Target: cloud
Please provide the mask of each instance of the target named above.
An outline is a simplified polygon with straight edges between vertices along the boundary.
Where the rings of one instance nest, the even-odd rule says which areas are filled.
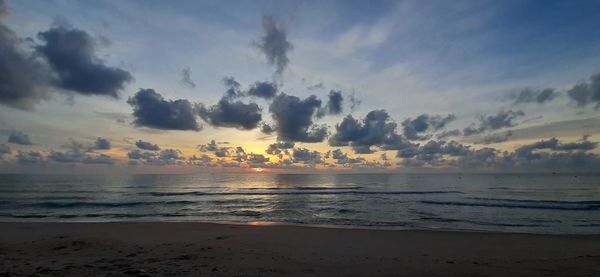
[[[8,140],[9,143],[24,145],[31,145],[33,144],[28,135],[24,133],[21,131],[14,131],[9,135]]]
[[[355,153],[371,153],[374,151],[371,147],[376,146],[382,149],[389,150],[400,150],[410,147],[410,143],[396,132],[397,123],[393,122],[388,114],[385,110],[375,110],[368,113],[362,121],[355,119],[350,115],[346,116],[340,124],[337,124],[335,128],[336,132],[330,137],[329,142],[330,146],[351,146]]]
[[[293,45],[288,41],[286,32],[281,25],[274,17],[268,16],[264,16],[262,20],[262,29],[265,34],[256,44],[263,54],[266,56],[268,63],[276,67],[276,73],[281,74],[289,62],[288,53],[293,49]]]
[[[534,103],[543,104],[552,101],[558,94],[554,89],[548,88],[541,90],[536,90],[527,88],[515,93],[509,94],[507,97],[508,99],[513,101],[514,104],[529,103]]]
[[[461,135],[461,131],[458,129],[452,129],[454,130],[450,130],[438,133],[436,136],[439,139],[444,139],[444,138],[460,136]]]
[[[450,114],[445,117],[438,115],[433,115],[423,114],[411,120],[410,118],[402,122],[404,136],[408,139],[413,140],[424,140],[429,138],[431,136],[420,136],[419,134],[424,132],[431,131],[436,131],[445,127],[445,125],[452,121],[456,119],[455,115]]]
[[[252,96],[258,97],[266,99],[272,99],[277,93],[278,88],[276,84],[271,82],[255,82],[246,92],[247,95]]]
[[[319,109],[318,117],[322,117],[326,114],[335,115],[341,114],[343,109],[342,105],[344,99],[341,91],[337,91],[331,90],[328,95],[328,101],[324,108],[320,110]]]
[[[152,144],[152,143],[140,140],[139,140],[135,142],[135,144],[139,149],[153,151],[159,151],[160,149],[160,147],[156,144]]]
[[[0,144],[0,159],[2,159],[4,155],[12,153],[10,147],[4,144]],[[3,3],[0,3],[0,10],[1,8],[1,4]]]
[[[335,149],[337,150],[333,150],[331,154],[333,159],[336,160],[336,164],[346,165],[351,164],[360,164],[366,161],[365,160],[365,159],[361,157],[353,158],[348,157],[348,155],[344,153],[339,149]]]
[[[22,109],[31,109],[33,105],[42,99],[47,99],[46,83],[49,76],[47,68],[41,63],[35,59],[35,56],[25,52],[20,49],[21,41],[12,30],[5,25],[3,21],[9,14],[8,8],[3,0],[0,0],[0,100],[0,104]]]
[[[262,119],[262,109],[255,103],[250,103],[246,104],[240,101],[232,101],[227,97],[223,97],[217,104],[209,107],[206,107],[200,103],[196,108],[200,117],[209,124],[216,127],[230,127],[245,130],[250,130],[256,128]]]
[[[479,116],[479,126],[470,126],[463,129],[463,133],[466,137],[474,134],[478,134],[490,130],[495,130],[507,127],[513,127],[517,125],[513,121],[518,117],[526,115],[523,111],[519,110],[515,111],[511,110],[506,111],[502,110],[495,115],[487,116]]]
[[[311,164],[312,165],[318,164],[323,162],[322,158],[321,157],[321,153],[317,151],[310,151],[309,149],[303,148],[298,148],[293,150],[292,158],[295,163]]]
[[[522,146],[516,149],[515,152],[516,155],[521,158],[525,158],[529,160],[538,158],[543,156],[545,153],[537,153],[533,151],[537,150],[541,150],[566,151],[575,151],[579,150],[584,151],[595,149],[598,143],[589,141],[587,136],[584,136],[582,139],[576,142],[566,143],[561,143],[557,138],[553,138],[546,140],[541,140],[537,142],[527,145]]]
[[[583,81],[578,83],[574,87],[567,91],[567,95],[580,107],[588,106],[586,105],[594,103],[596,104],[596,108],[600,107],[600,72],[589,77],[589,81]]]
[[[104,138],[98,137],[94,145],[94,149],[99,150],[110,150],[111,148],[111,142]]]
[[[228,157],[230,154],[230,147],[220,147],[215,140],[211,140],[208,144],[198,145],[197,147],[199,151],[204,152],[212,152],[218,157]]]
[[[9,10],[4,0],[0,0],[0,20],[4,20],[9,14]]]
[[[35,46],[36,51],[46,59],[56,74],[57,78],[53,83],[58,87],[85,95],[103,95],[118,98],[118,92],[124,88],[125,84],[133,80],[131,73],[119,68],[106,66],[101,58],[98,57],[96,52],[97,42],[85,31],[67,26],[54,26],[47,31],[38,33],[38,37],[44,44]]]
[[[261,154],[258,154],[250,153],[247,158],[247,161],[250,166],[252,166],[261,165],[266,163],[269,162],[269,158]]]
[[[195,88],[196,86],[195,82],[191,79],[191,70],[188,66],[188,68],[184,68],[181,73],[182,75],[180,82],[183,85],[191,88]]]
[[[502,152],[490,147],[475,149],[457,142],[431,141],[420,147],[411,149],[413,152],[409,155],[404,155],[399,151],[397,156],[403,158],[403,165],[410,167],[430,167],[466,169],[470,170],[487,169],[495,171],[523,171],[538,170],[545,171],[549,170],[570,171],[593,171],[597,172],[600,165],[600,159],[597,154],[587,152],[596,148],[598,143],[589,141],[587,135],[578,141],[567,143],[561,142],[554,138],[520,146],[513,152],[506,151]]]
[[[128,152],[128,158],[133,160],[140,161],[147,165],[159,165],[157,166],[178,164],[182,165],[186,163],[183,162],[184,158],[181,154],[181,151],[177,149],[166,149],[157,153],[158,152],[143,152],[137,149],[132,151]]]
[[[265,123],[261,124],[261,132],[265,134],[271,134],[276,131],[275,130],[272,126],[271,126],[268,124]]]
[[[114,162],[111,156],[103,154],[89,154],[97,150],[106,150],[110,149],[110,142],[107,140],[99,137],[92,145],[85,145],[75,141],[71,141],[63,147],[69,149],[66,151],[51,151],[47,158],[53,161],[63,163],[71,163],[94,164],[113,164]]]
[[[304,142],[320,142],[324,140],[327,135],[327,130],[326,126],[321,126],[313,125],[313,118],[321,106],[321,101],[316,98],[316,96],[312,95],[303,100],[297,97],[282,93],[275,97],[269,107],[269,111],[272,115],[277,133],[279,141]]]
[[[17,155],[16,156],[17,162],[22,165],[41,165],[45,163],[45,159],[44,158],[40,152],[32,151],[18,151]]]
[[[280,159],[284,156],[282,155],[290,153],[286,150],[291,149],[295,146],[295,143],[293,142],[280,141],[269,145],[268,149],[265,152],[272,155],[278,155]]]
[[[511,131],[507,131],[503,133],[492,134],[484,136],[481,140],[475,141],[475,144],[491,144],[504,142],[511,138],[513,134],[513,132]]]
[[[163,97],[152,89],[140,89],[134,96],[129,98],[127,103],[132,106],[134,110],[133,114],[135,118],[134,123],[137,126],[141,126],[151,128],[169,130],[190,130],[199,131],[201,128],[196,119],[196,113],[194,107],[189,101],[184,99],[174,100],[164,100]]]

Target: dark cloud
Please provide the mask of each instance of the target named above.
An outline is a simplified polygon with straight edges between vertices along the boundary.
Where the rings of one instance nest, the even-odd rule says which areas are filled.
[[[139,150],[136,149],[127,153],[129,159],[133,159],[136,160],[140,159],[149,160],[154,159],[158,154],[154,152],[143,152]]]
[[[336,164],[346,165],[351,164],[360,164],[365,162],[365,159],[361,157],[353,158],[348,157],[348,155],[342,152],[340,149],[336,149],[331,152],[331,155],[334,160],[336,160]]]
[[[255,82],[246,92],[247,95],[252,96],[258,97],[266,99],[271,99],[276,96],[278,88],[276,84],[271,82]]]
[[[24,165],[41,165],[45,163],[45,160],[43,156],[40,152],[32,151],[18,151],[16,158],[18,163]]]
[[[110,150],[111,148],[111,142],[104,138],[98,137],[95,142],[94,145],[94,149],[99,150]]]
[[[185,159],[181,154],[181,151],[177,149],[166,149],[159,152],[143,152],[139,150],[135,150],[128,152],[128,158],[134,160],[141,162],[148,165],[159,165],[157,166],[178,164],[182,165],[186,163],[182,161]]]
[[[423,114],[413,119],[407,119],[402,122],[404,136],[408,139],[413,140],[424,140],[429,138],[431,136],[423,136],[418,134],[430,131],[436,131],[440,129],[445,127],[445,125],[457,118],[452,114],[443,117],[439,115],[433,115]]]
[[[275,130],[272,126],[271,126],[268,124],[265,123],[261,124],[261,132],[265,134],[271,134],[276,131]]]
[[[490,144],[499,143],[507,141],[512,137],[513,133],[512,131],[507,131],[503,133],[492,134],[484,136],[481,140],[475,141],[476,144]]]
[[[521,158],[532,159],[536,159],[548,153],[538,153],[533,151],[538,150],[542,150],[565,151],[579,151],[577,150],[585,151],[595,149],[598,143],[589,141],[587,136],[584,136],[582,139],[576,142],[566,143],[562,143],[557,138],[553,138],[546,140],[541,140],[537,142],[527,145],[522,146],[516,149],[515,152],[516,155]]]
[[[289,62],[288,54],[293,48],[292,44],[287,40],[287,35],[280,22],[277,21],[274,17],[268,16],[264,16],[262,20],[262,27],[265,34],[256,44],[261,51],[266,56],[268,63],[276,67],[276,73],[281,74]]]
[[[310,151],[309,149],[303,148],[298,148],[293,150],[292,158],[295,163],[311,164],[312,165],[318,164],[323,162],[321,155],[321,153],[317,151]]]
[[[452,129],[454,130],[450,130],[438,133],[436,136],[439,139],[444,139],[444,138],[460,136],[461,134],[460,130],[458,129]]]
[[[85,145],[72,140],[64,146],[68,151],[51,151],[47,158],[53,161],[63,163],[71,163],[94,164],[113,164],[114,160],[110,156],[103,154],[89,153],[98,150],[105,150],[110,149],[110,142],[102,138],[98,138],[93,145]]]
[[[33,144],[28,135],[20,131],[13,131],[10,135],[9,133],[8,142],[10,143],[24,145],[31,145]]]
[[[139,140],[135,142],[135,144],[139,149],[153,151],[159,151],[160,149],[160,147],[156,144],[152,144],[152,143],[140,140]]]
[[[261,165],[266,163],[269,162],[269,158],[261,154],[257,154],[251,153],[249,155],[248,153],[247,161],[250,166],[252,166]]]
[[[45,87],[49,77],[47,68],[41,63],[36,60],[34,56],[21,50],[21,41],[13,31],[5,25],[3,21],[9,14],[8,8],[3,0],[0,0],[0,104],[22,109],[31,109],[33,105],[42,99],[48,99]]]
[[[216,166],[216,165],[212,163],[212,158],[205,154],[204,154],[199,157],[197,157],[194,155],[188,159],[188,163],[191,165],[208,167],[212,167]]]
[[[131,81],[132,77],[130,73],[120,68],[106,66],[101,58],[98,57],[96,52],[97,42],[85,31],[65,26],[54,26],[47,31],[38,33],[38,38],[45,43],[36,47],[36,51],[46,59],[55,72],[58,79],[54,83],[58,87],[85,95],[103,95],[118,98],[118,92],[124,88],[125,84]]]
[[[393,122],[385,110],[375,110],[368,113],[365,118],[361,121],[355,119],[350,115],[346,116],[340,124],[337,124],[335,128],[336,132],[330,137],[329,142],[330,146],[351,146],[355,153],[371,153],[374,151],[371,147],[376,146],[386,150],[400,150],[410,147],[410,143],[396,132],[397,124]]]
[[[351,111],[353,111],[357,108],[359,107],[362,102],[361,100],[355,97],[354,93],[349,96],[350,107]]]
[[[324,84],[320,82],[321,83],[319,83],[306,87],[307,90],[314,90],[325,89],[325,88]]]
[[[230,127],[244,130],[248,130],[256,128],[262,119],[262,109],[255,103],[250,103],[246,104],[240,101],[234,101],[224,96],[217,104],[209,107],[199,104],[197,108],[198,113],[201,118],[212,126],[221,127]]]
[[[9,14],[9,10],[4,0],[0,0],[0,20],[4,20]]]
[[[0,144],[0,159],[2,159],[4,155],[12,153],[10,147],[4,144]],[[3,3],[0,3],[0,10],[1,8],[1,4]]]
[[[536,90],[528,88],[522,90],[517,93],[513,93],[508,95],[508,99],[513,101],[514,104],[529,103],[534,103],[543,104],[551,101],[559,94],[553,89],[549,88],[541,90]]]
[[[200,145],[197,146],[198,150],[202,152],[211,152],[215,154],[215,156],[220,157],[228,157],[230,154],[230,147],[223,147],[219,146],[217,142],[215,140],[211,140],[208,144],[204,144]]]
[[[279,141],[306,142],[320,142],[324,140],[327,135],[327,128],[324,126],[313,125],[313,118],[321,106],[321,101],[316,98],[316,96],[312,95],[303,100],[295,96],[292,96],[282,93],[275,97],[269,107],[269,111],[272,115],[275,125],[275,129],[277,132]]]
[[[318,116],[321,117],[327,114],[333,115],[337,115],[342,113],[343,96],[341,91],[337,91],[331,90],[328,95],[328,101],[327,103],[323,109],[319,110]]]
[[[269,145],[268,149],[265,152],[269,154],[275,155],[279,155],[283,153],[282,152],[288,149],[292,149],[295,145],[295,143],[293,142],[289,142],[281,141]]]
[[[182,84],[185,86],[192,88],[195,88],[196,86],[195,82],[192,80],[191,75],[191,70],[189,67],[187,68],[182,69],[181,75],[182,75],[180,82]]]
[[[163,97],[152,89],[140,89],[134,96],[129,98],[127,103],[133,107],[133,114],[135,118],[134,123],[137,126],[142,126],[152,128],[170,130],[191,130],[198,131],[202,128],[197,122],[195,109],[191,103],[187,100],[182,99],[176,100],[164,100]]]
[[[589,77],[589,81],[584,81],[577,84],[574,87],[567,91],[568,96],[578,105],[576,106],[583,107],[594,103],[596,104],[596,108],[600,107],[600,72]]]
[[[411,167],[431,167],[454,168],[474,170],[481,169],[488,169],[496,171],[539,171],[555,170],[564,171],[593,171],[597,172],[600,165],[600,158],[596,154],[587,152],[596,148],[598,143],[589,141],[587,135],[578,141],[567,143],[561,142],[554,138],[520,146],[513,152],[506,151],[502,152],[490,147],[486,147],[479,149],[473,149],[457,142],[430,141],[423,146],[412,148],[410,154],[398,152],[398,157],[403,158],[403,165]]]
[[[236,78],[230,77],[224,77],[222,81],[225,86],[227,87],[227,92],[226,90],[225,96],[229,98],[235,98],[241,96],[240,85],[241,84],[234,79]]]
[[[470,126],[462,130],[465,136],[469,136],[474,134],[478,134],[487,131],[495,130],[507,127],[513,127],[517,125],[513,121],[518,117],[526,115],[523,111],[519,110],[515,111],[511,110],[506,111],[502,110],[495,115],[485,116],[479,116],[479,126]]]

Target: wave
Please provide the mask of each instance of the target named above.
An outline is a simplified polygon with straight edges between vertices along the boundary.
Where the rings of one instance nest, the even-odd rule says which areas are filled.
[[[187,192],[142,192],[141,195],[150,195],[159,197],[162,196],[175,196],[194,195],[203,196],[242,195],[255,195],[259,196],[262,195],[329,195],[342,194],[365,195],[393,195],[416,194],[457,194],[463,192],[457,191],[295,191],[273,192],[212,192],[192,191]]]
[[[419,219],[423,220],[439,222],[446,223],[467,223],[476,225],[489,226],[515,227],[546,227],[545,225],[539,224],[526,224],[506,223],[492,222],[488,222],[469,220],[454,219],[450,218],[430,217],[422,217]]]
[[[127,207],[138,206],[175,205],[179,205],[192,204],[197,202],[191,201],[154,201],[150,202],[146,201],[137,201],[135,202],[44,202],[29,204],[28,206],[32,207],[41,208],[79,208],[83,207],[100,208]]]
[[[298,186],[294,187],[257,187],[241,188],[239,189],[254,190],[357,190],[365,188],[360,186],[336,187],[329,187],[309,186]]]
[[[509,208],[534,209],[563,210],[574,210],[587,211],[600,210],[600,201],[582,201],[578,202],[572,201],[549,201],[527,200],[512,200],[508,199],[502,200],[498,199],[496,200],[488,200],[488,202],[475,202],[453,201],[438,201],[424,200],[418,202],[425,204],[438,205],[461,206],[484,207]]]

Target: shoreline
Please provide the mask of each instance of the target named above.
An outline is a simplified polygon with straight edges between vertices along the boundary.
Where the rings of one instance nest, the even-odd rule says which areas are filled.
[[[19,221],[4,221],[0,220],[0,225],[5,224],[126,224],[131,223],[136,224],[140,223],[153,224],[166,224],[170,223],[183,224],[208,224],[223,225],[246,226],[276,226],[299,227],[326,229],[359,230],[390,231],[414,231],[418,232],[422,231],[427,232],[455,232],[462,233],[513,234],[530,235],[553,236],[600,236],[600,233],[542,233],[510,231],[497,231],[487,230],[465,229],[434,228],[398,227],[382,226],[384,227],[371,226],[349,225],[321,224],[311,224],[267,221],[250,221],[248,222],[224,221],[168,220],[157,221],[155,220],[146,220],[98,221],[33,221],[29,220]]]
[[[564,235],[434,230],[390,230],[316,227],[291,225],[265,225],[183,222],[52,223],[17,223],[0,222],[2,233],[0,237],[0,276],[16,276],[37,274],[53,276],[112,275],[123,276],[159,276],[171,274],[182,276],[214,275],[219,276],[280,276],[284,275],[307,276],[462,276],[469,274],[480,276],[588,276],[600,274],[600,235]]]

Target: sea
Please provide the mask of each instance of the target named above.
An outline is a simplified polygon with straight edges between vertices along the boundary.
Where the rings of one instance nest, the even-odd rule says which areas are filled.
[[[207,222],[250,224],[286,224],[349,228],[406,229],[488,231],[554,234],[600,234],[600,175],[548,174],[277,174],[249,174],[139,175],[0,175],[0,222],[86,222],[165,221]]]

